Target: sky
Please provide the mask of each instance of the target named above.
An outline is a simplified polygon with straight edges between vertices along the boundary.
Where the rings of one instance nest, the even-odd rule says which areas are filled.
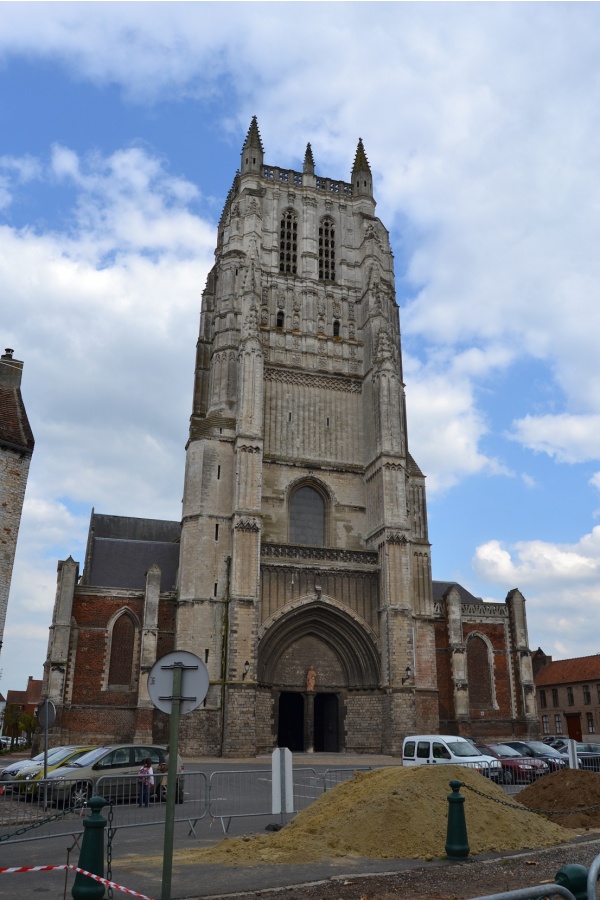
[[[257,115],[267,163],[300,170],[307,142],[311,141],[317,174],[348,181],[359,136],[372,167],[377,213],[390,231],[395,260],[411,452],[426,475],[434,579],[460,582],[476,596],[499,601],[515,586],[526,596],[530,646],[559,658],[599,653],[600,595],[600,5],[583,3],[491,4],[303,3],[56,3],[0,3],[0,349],[10,347],[24,364],[22,392],[36,441],[23,512],[2,652],[0,691],[24,689],[28,676],[42,677],[60,558],[83,562],[90,512],[178,520],[180,512],[201,295],[214,255],[216,228],[252,115]]]

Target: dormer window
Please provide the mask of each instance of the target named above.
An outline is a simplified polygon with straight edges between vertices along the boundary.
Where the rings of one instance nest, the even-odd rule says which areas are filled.
[[[298,230],[297,217],[293,210],[286,210],[282,216],[280,228],[280,247],[279,249],[280,273],[295,275],[297,272],[297,240]]]
[[[319,228],[319,280],[335,281],[335,227],[333,222],[329,219],[324,219]]]

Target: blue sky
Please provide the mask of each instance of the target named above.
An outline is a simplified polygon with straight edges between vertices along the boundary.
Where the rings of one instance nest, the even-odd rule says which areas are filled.
[[[559,658],[597,653],[600,594],[600,253],[600,9],[597,4],[142,3],[0,4],[0,344],[25,362],[23,392],[36,441],[21,529],[2,654],[0,690],[23,689],[28,675],[41,676],[54,597],[57,560],[71,555],[82,563],[90,511],[179,519],[201,292],[213,258],[215,230],[251,117],[257,114],[268,162],[298,169],[310,140],[319,174],[348,180],[359,135],[373,169],[378,213],[392,234],[401,322],[411,450],[427,477],[434,578],[460,581],[476,595],[499,600],[517,585],[527,598],[530,644]]]

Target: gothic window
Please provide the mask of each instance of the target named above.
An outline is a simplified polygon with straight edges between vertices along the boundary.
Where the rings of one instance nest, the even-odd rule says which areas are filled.
[[[334,222],[327,218],[322,220],[319,230],[319,280],[324,280],[335,281],[335,229]]]
[[[325,515],[326,509],[324,497],[314,488],[307,486],[302,486],[291,495],[289,506],[289,539],[292,544],[319,546],[325,546]]]
[[[280,241],[279,250],[280,272],[286,274],[291,274],[295,275],[297,271],[297,249],[298,227],[296,214],[291,210],[286,210],[282,217],[280,227]]]
[[[482,636],[471,635],[467,642],[467,664],[469,691],[469,703],[471,708],[480,709],[489,709],[494,707],[492,674],[490,662],[490,655],[488,645]]]
[[[339,337],[340,335],[340,322],[336,319],[333,324],[333,336],[335,337]]]
[[[284,312],[280,310],[280,311],[277,312],[276,327],[279,329],[283,329],[284,325]]]
[[[108,687],[114,689],[130,690],[131,686],[136,627],[132,618],[127,612],[123,612],[114,622],[110,634],[110,661],[108,677]]]

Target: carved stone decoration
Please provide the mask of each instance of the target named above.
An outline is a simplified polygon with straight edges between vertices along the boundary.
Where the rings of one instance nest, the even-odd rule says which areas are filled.
[[[265,326],[264,327],[268,326],[269,317],[268,310],[266,307],[262,307],[261,312],[261,326]]]
[[[257,307],[253,304],[249,310],[244,323],[244,338],[247,339],[258,337],[258,312]]]
[[[333,314],[335,318],[339,318],[341,316],[341,312],[342,312],[340,303],[336,300],[333,304]]]
[[[405,534],[401,534],[396,532],[391,532],[386,538],[386,542],[392,544],[399,544],[404,545],[408,544],[408,540]]]
[[[255,533],[260,531],[260,527],[256,519],[248,518],[242,519],[234,526],[236,530],[244,532],[250,532]]]
[[[270,368],[266,368],[264,374],[265,381],[280,382],[301,385],[329,390],[356,393],[362,393],[362,384],[358,381],[341,376],[323,375],[306,372],[289,371]]]
[[[318,315],[322,317],[325,316],[326,306],[324,298],[319,297],[317,301],[317,309]]]
[[[283,292],[279,292],[277,298],[277,306],[280,310],[284,310],[285,308],[285,298]]]
[[[316,672],[313,665],[311,665],[307,672],[306,679],[306,688],[307,692],[314,692],[317,678]]]

